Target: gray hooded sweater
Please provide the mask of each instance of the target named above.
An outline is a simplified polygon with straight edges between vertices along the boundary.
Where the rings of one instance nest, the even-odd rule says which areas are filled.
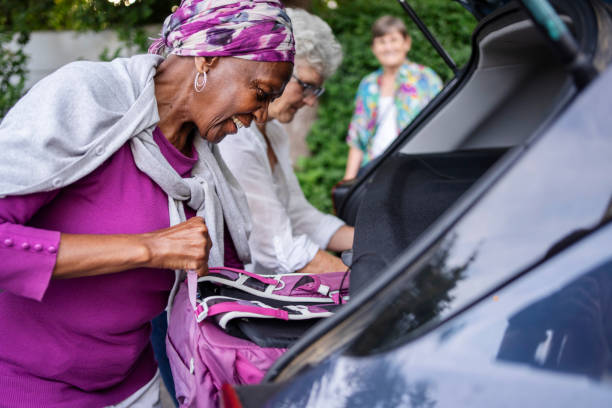
[[[196,135],[194,143],[200,158],[193,169],[191,179],[182,179],[164,158],[152,137],[152,132],[159,121],[153,81],[157,66],[163,61],[162,57],[154,55],[139,55],[129,58],[122,58],[109,62],[75,62],[64,66],[35,85],[8,113],[0,125],[0,196],[19,195],[58,189],[75,182],[93,171],[129,141],[137,167],[148,175],[168,194],[171,226],[185,220],[183,203],[186,203],[205,219],[213,244],[209,258],[209,266],[223,266],[223,220],[225,219],[240,259],[245,263],[249,262],[248,236],[251,227],[248,207],[244,194],[218,153],[216,146]]]

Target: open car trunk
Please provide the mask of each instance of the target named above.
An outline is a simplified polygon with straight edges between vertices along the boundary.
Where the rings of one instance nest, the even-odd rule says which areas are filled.
[[[514,2],[483,18],[474,34],[472,58],[466,67],[402,133],[376,166],[355,182],[344,200],[334,197],[339,216],[357,228],[353,250],[351,293],[356,294],[368,277],[382,270],[407,248],[475,184],[507,157],[526,146],[537,130],[557,115],[578,92],[572,78],[542,34]],[[580,45],[581,51],[600,69],[609,59],[610,51],[607,44],[597,40],[599,35],[609,32],[609,19],[599,17],[605,13],[603,4],[595,3],[592,8],[580,2],[559,0],[552,2]]]
[[[473,50],[470,62],[417,117],[366,174],[354,182],[342,200],[334,200],[340,216],[356,226],[351,273],[351,300],[334,314],[309,330],[269,369],[261,385],[238,388],[240,400],[253,402],[243,406],[285,406],[284,402],[305,400],[304,407],[337,399],[349,406],[422,406],[424,400],[411,400],[422,384],[433,384],[430,391],[452,397],[445,403],[432,399],[432,405],[459,406],[466,391],[485,403],[467,406],[496,406],[510,394],[498,392],[525,375],[502,376],[502,382],[489,381],[495,368],[507,369],[506,361],[493,368],[507,320],[508,306],[497,302],[529,303],[524,293],[540,296],[551,291],[550,278],[520,287],[514,296],[498,295],[541,267],[550,267],[555,281],[565,273],[582,272],[590,251],[569,268],[552,264],[563,250],[572,249],[576,241],[608,222],[612,213],[610,197],[607,97],[612,86],[610,2],[599,0],[552,0],[554,5],[571,31],[585,59],[601,73],[593,86],[582,88],[575,69],[569,71],[517,2],[511,2],[483,18],[472,36]],[[525,395],[530,403],[515,403],[521,406],[541,406],[545,397],[567,389],[562,385],[551,388],[536,385],[532,394],[521,383],[511,395]],[[544,339],[538,336],[532,348],[519,341],[514,344],[540,367],[539,356]],[[594,347],[578,347],[585,356],[575,361],[605,361],[609,347],[601,355],[589,354]],[[471,319],[455,320],[479,306],[483,312]],[[497,0],[460,0],[473,5],[500,4]],[[476,327],[473,338],[460,333],[466,327]],[[479,379],[465,381],[464,366]],[[562,396],[555,405],[577,405]],[[577,330],[580,338],[597,324]],[[580,324],[589,320],[570,310]],[[434,367],[433,375],[423,374],[423,367]],[[490,386],[491,395],[483,397],[483,385]],[[609,246],[600,250],[608,263]],[[403,399],[393,399],[394,388]],[[581,398],[593,394],[586,388]],[[576,376],[582,388],[585,379]],[[449,354],[438,354],[446,346]],[[474,371],[477,359],[483,364]],[[488,346],[492,354],[481,353]],[[427,350],[417,348],[427,343]],[[588,303],[602,307],[591,299]]]

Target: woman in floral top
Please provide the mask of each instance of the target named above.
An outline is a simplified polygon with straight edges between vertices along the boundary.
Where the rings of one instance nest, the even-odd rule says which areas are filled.
[[[382,67],[364,78],[359,85],[356,97],[355,110],[349,128],[347,139],[350,149],[344,179],[346,180],[355,178],[361,168],[369,163],[383,152],[431,99],[441,90],[442,82],[438,76],[431,68],[408,61],[406,57],[412,42],[402,20],[391,16],[383,16],[376,21],[372,28],[372,50]]]

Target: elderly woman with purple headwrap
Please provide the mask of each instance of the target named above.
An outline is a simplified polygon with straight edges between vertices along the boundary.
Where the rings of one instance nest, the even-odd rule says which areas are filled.
[[[151,319],[165,309],[170,290],[185,269],[205,274],[209,266],[240,265],[249,262],[248,236],[251,224],[244,195],[220,158],[215,143],[254,121],[265,122],[269,102],[281,93],[292,72],[294,49],[290,21],[279,1],[185,0],[164,24],[161,38],[151,46],[151,54],[105,62],[72,62],[38,83],[17,103],[0,124],[0,256],[4,259],[0,274],[0,395],[1,406],[37,407],[156,406],[157,369],[149,340]]]

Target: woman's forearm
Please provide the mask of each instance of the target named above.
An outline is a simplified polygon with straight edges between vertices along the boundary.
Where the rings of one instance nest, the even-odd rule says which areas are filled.
[[[352,248],[353,244],[354,236],[354,227],[343,225],[337,230],[331,238],[328,244],[327,249],[331,251],[339,252],[347,250]]]
[[[135,268],[146,266],[150,259],[150,254],[140,235],[104,235],[82,234],[61,234],[61,238],[56,262],[52,276],[56,279],[81,277],[113,273]]]
[[[359,149],[352,146],[351,145],[348,155],[346,168],[345,173],[343,180],[350,180],[356,177],[361,166],[361,163],[363,159],[363,152]]]
[[[207,230],[204,221],[199,217],[194,217],[187,221],[172,227],[144,234],[129,234],[107,235],[83,234],[62,234],[52,277],[56,279],[81,277],[113,273],[140,267],[146,267],[168,269],[192,269],[197,271],[200,276],[207,272],[208,255],[211,245]]]

